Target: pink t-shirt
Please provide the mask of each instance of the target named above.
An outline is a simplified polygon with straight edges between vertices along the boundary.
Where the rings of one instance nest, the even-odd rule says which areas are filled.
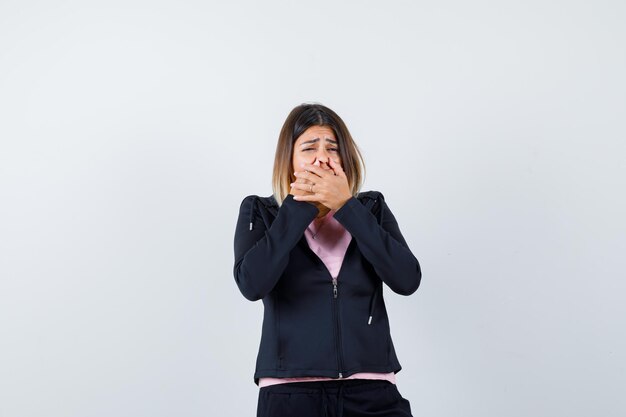
[[[333,278],[337,278],[342,263],[348,246],[352,238],[349,232],[333,217],[335,210],[330,210],[325,216],[323,221],[318,225],[314,219],[304,233],[307,241],[311,249],[323,261]],[[259,387],[292,382],[320,381],[344,379],[364,379],[387,380],[394,384],[396,383],[394,371],[389,373],[357,373],[345,378],[309,377],[283,378],[263,377],[259,379]]]

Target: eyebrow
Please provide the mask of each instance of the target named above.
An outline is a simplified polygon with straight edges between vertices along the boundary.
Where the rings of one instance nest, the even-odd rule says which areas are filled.
[[[303,146],[309,144],[315,143],[319,141],[321,139],[319,138],[315,138],[304,142],[302,142],[300,146]],[[336,145],[337,143],[337,141],[333,139],[327,138],[326,137],[326,141]]]

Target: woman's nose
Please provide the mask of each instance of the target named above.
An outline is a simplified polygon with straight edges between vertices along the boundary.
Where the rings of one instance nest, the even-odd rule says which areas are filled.
[[[323,164],[328,165],[328,159],[327,157],[317,156],[315,161],[313,165],[318,166],[320,166],[323,162]]]
[[[316,156],[316,160],[314,165],[320,166],[318,165],[321,163],[329,164],[328,163],[328,161],[329,157],[326,151],[324,150],[320,151],[319,150]]]

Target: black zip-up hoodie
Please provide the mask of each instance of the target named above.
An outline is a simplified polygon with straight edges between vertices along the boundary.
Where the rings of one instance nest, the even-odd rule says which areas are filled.
[[[337,278],[333,280],[322,260],[311,250],[303,233],[318,213],[318,209],[311,203],[294,200],[290,193],[279,207],[274,197],[247,196],[242,200],[234,238],[234,278],[241,292],[250,301],[263,299],[264,311],[261,340],[254,377],[256,385],[260,377],[298,377],[313,376],[339,378],[362,372],[397,372],[401,369],[391,338],[387,314],[382,293],[382,282],[397,294],[410,295],[416,291],[421,281],[420,264],[409,248],[400,231],[394,216],[379,191],[365,191],[351,198],[332,215],[352,236]]]

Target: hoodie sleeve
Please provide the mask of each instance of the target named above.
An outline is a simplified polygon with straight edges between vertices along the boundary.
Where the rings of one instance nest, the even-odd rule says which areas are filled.
[[[409,248],[399,229],[396,219],[384,200],[383,193],[377,192],[377,199],[380,205],[381,215],[381,224],[379,224],[374,214],[356,198],[352,197],[339,209],[334,213],[334,218],[342,224],[350,233],[356,241],[362,254],[372,265],[378,275],[392,291],[402,295],[409,295],[415,292],[420,285],[421,277],[421,269],[418,261]]]
[[[257,196],[248,196],[242,201],[234,237],[234,248],[235,262],[233,271],[236,282],[241,292],[248,300],[255,301],[261,299],[273,289],[288,264],[290,252],[300,239],[308,226],[318,214],[318,209],[312,204],[307,202],[294,200],[293,195],[288,194],[279,209],[276,217],[270,227],[266,228],[261,216],[255,221],[254,211],[256,210]]]

